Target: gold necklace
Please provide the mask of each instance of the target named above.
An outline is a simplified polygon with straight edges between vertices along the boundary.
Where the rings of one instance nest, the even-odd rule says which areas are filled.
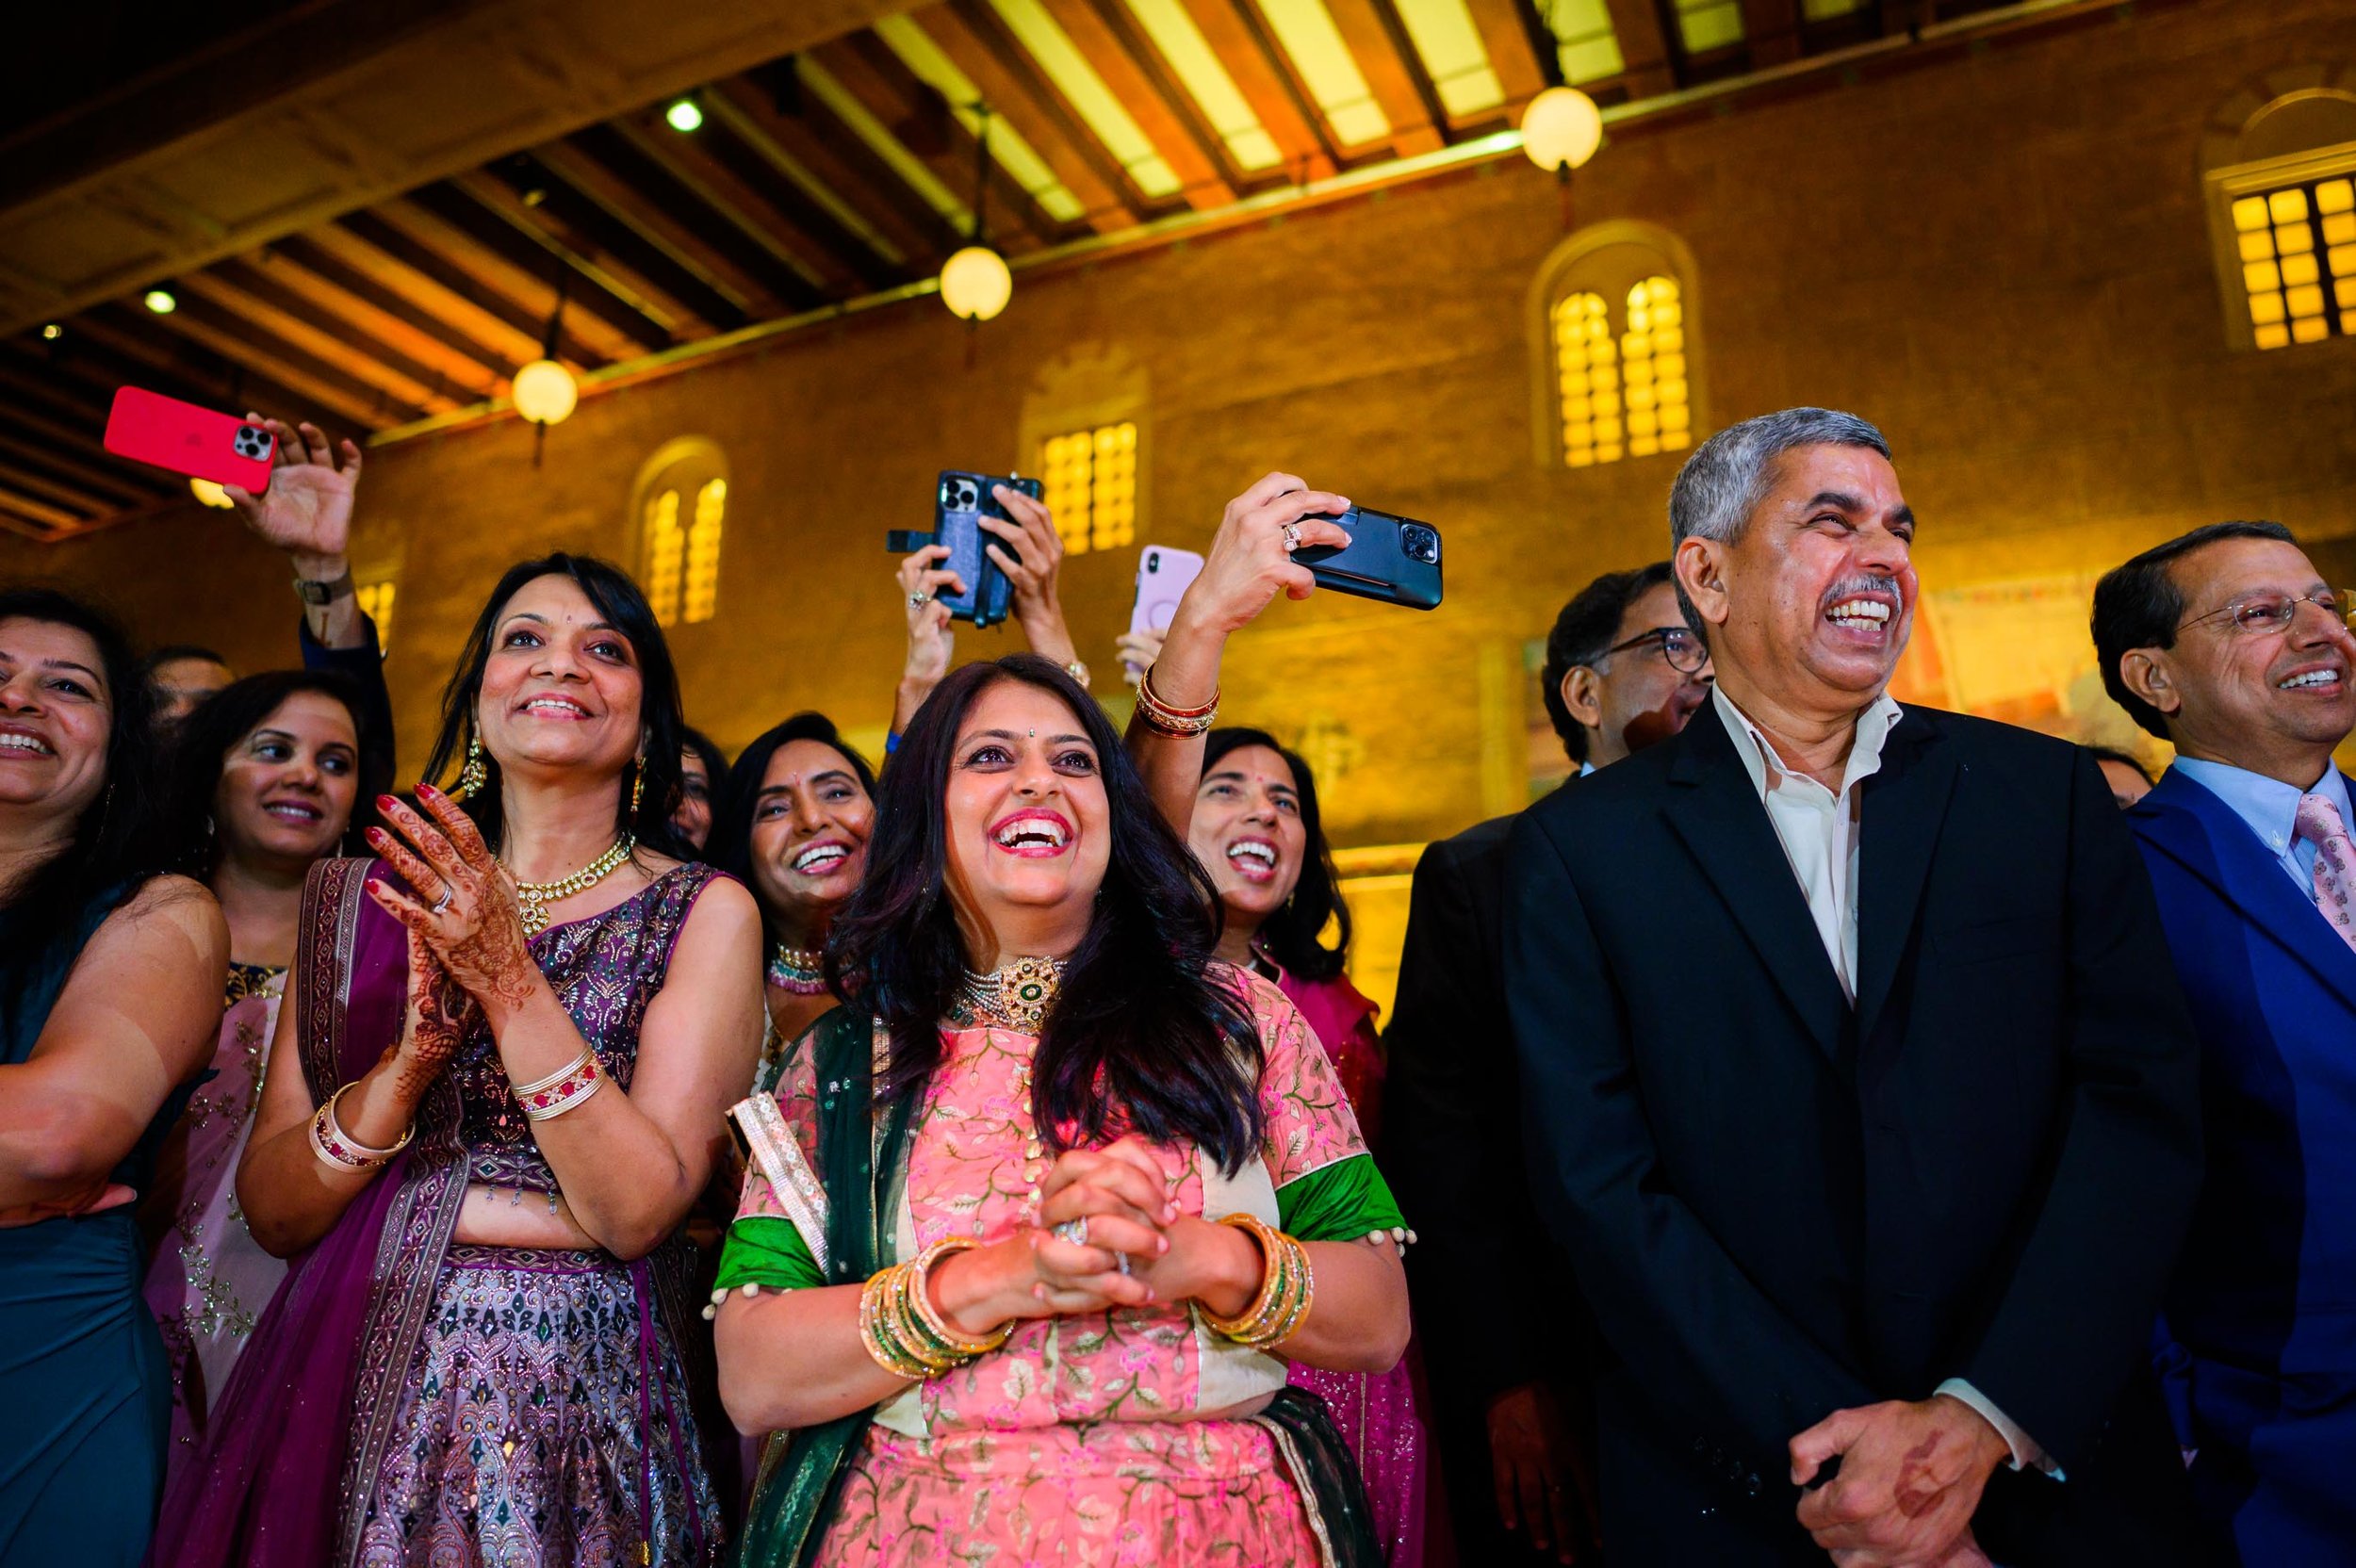
[[[516,882],[515,890],[523,929],[527,937],[537,936],[550,924],[547,906],[592,889],[619,868],[630,856],[635,847],[634,834],[626,834],[606,852],[587,865],[561,879],[543,883]]]
[[[968,971],[960,998],[965,1012],[975,1021],[1035,1036],[1040,1032],[1045,1014],[1053,1004],[1065,965],[1061,959],[1035,956],[1018,958],[987,974]]]

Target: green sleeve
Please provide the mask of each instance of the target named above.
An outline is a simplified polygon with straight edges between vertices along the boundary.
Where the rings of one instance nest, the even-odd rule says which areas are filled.
[[[1371,1154],[1360,1152],[1328,1164],[1276,1189],[1281,1230],[1301,1241],[1361,1240],[1375,1232],[1403,1227],[1407,1224]]]
[[[726,1291],[751,1282],[777,1289],[796,1289],[822,1286],[827,1282],[796,1226],[790,1219],[773,1216],[754,1216],[735,1220],[727,1235],[715,1286]]]

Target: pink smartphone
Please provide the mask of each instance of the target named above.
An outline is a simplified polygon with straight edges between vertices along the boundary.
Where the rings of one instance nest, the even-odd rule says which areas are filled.
[[[265,428],[231,416],[133,386],[118,388],[103,441],[107,451],[185,475],[239,486],[257,496],[268,489],[275,440]]]
[[[1142,552],[1136,580],[1136,593],[1129,630],[1133,634],[1145,632],[1167,633],[1180,598],[1203,569],[1204,558],[1195,552],[1165,547],[1147,546]]]

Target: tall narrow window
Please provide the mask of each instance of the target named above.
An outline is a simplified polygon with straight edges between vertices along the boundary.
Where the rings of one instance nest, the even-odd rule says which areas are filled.
[[[397,585],[392,579],[358,585],[354,591],[359,610],[373,621],[377,629],[380,649],[389,647],[392,634]]]
[[[2318,341],[2331,335],[2356,335],[2356,180],[2344,176],[2294,185],[2233,201],[2232,213],[2255,346],[2263,350]]]
[[[729,490],[725,461],[717,446],[706,439],[689,437],[667,443],[643,466],[636,488],[634,518],[639,539],[638,576],[659,621],[667,627],[711,620],[716,612],[723,535]]]
[[[1685,450],[1698,436],[1701,404],[1692,259],[1674,237],[1648,225],[1616,220],[1581,231],[1559,246],[1532,284],[1530,316],[1538,371],[1539,454],[1547,466],[1579,468]]]
[[[1623,454],[1623,431],[1616,354],[1604,300],[1595,292],[1581,291],[1563,296],[1553,308],[1553,335],[1561,391],[1561,414],[1564,462],[1575,467],[1618,460]]]
[[[1622,337],[1629,453],[1635,457],[1685,449],[1690,443],[1690,405],[1684,349],[1683,317],[1678,286],[1670,277],[1657,275],[1633,284],[1627,298],[1627,331]]]
[[[1134,543],[1137,505],[1137,430],[1135,421],[1125,420],[1048,437],[1041,445],[1039,467],[1046,503],[1069,554],[1121,547]]]

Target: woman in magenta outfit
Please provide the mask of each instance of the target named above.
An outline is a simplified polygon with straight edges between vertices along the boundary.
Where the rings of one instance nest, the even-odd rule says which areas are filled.
[[[143,1293],[158,1322],[172,1367],[172,1410],[167,1479],[192,1460],[215,1401],[287,1266],[255,1242],[235,1200],[232,1180],[254,1120],[293,951],[304,882],[315,861],[350,850],[352,837],[375,820],[372,808],[360,807],[364,778],[380,790],[390,768],[389,745],[365,732],[362,705],[335,674],[281,671],[249,677],[214,694],[177,727],[172,784],[163,797],[180,820],[168,825],[178,868],[210,887],[228,923],[231,958],[210,1079],[198,1087],[161,1147],[154,1186],[143,1195],[139,1217],[151,1252]]]
[[[1367,1145],[1379,1153],[1383,1068],[1375,1023],[1376,1005],[1353,987],[1342,969],[1350,931],[1319,824],[1314,779],[1305,762],[1261,730],[1224,727],[1209,733],[1189,832],[1190,846],[1215,880],[1225,918],[1217,956],[1272,981],[1302,1015],[1333,1061]],[[1385,1374],[1333,1372],[1295,1364],[1289,1380],[1322,1396],[1360,1463],[1380,1539],[1393,1568],[1420,1568],[1424,1564],[1430,1478],[1427,1432],[1416,1407],[1410,1355]],[[1333,947],[1320,944],[1329,923],[1337,927]]]

